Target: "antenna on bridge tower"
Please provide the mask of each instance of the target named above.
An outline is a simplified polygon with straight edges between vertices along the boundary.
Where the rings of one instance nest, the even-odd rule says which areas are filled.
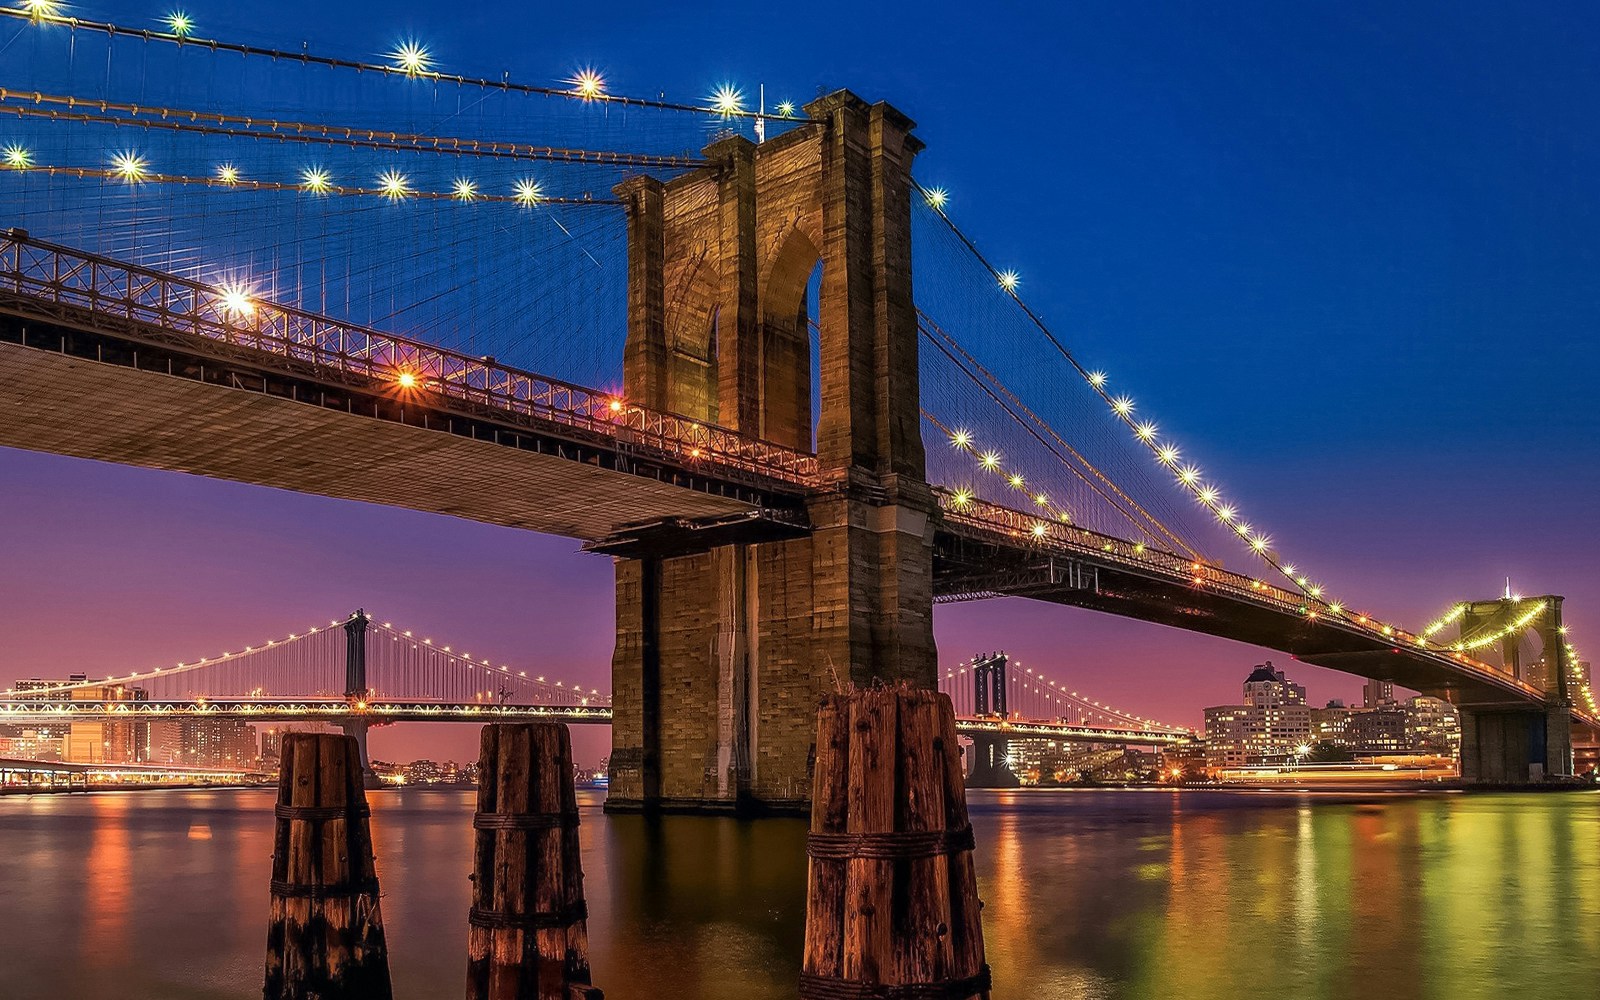
[[[1512,596],[1511,586],[1508,575],[1506,579],[1504,596],[1506,600],[1510,600]]]
[[[765,110],[764,83],[758,85],[759,96],[758,101],[759,110],[754,127],[755,136],[758,144],[765,141]]]

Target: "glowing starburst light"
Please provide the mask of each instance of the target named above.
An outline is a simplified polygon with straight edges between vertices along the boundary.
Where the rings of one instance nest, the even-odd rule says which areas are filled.
[[[964,509],[971,504],[973,497],[973,493],[970,489],[964,488],[956,490],[952,497],[952,502],[956,509]]]
[[[1125,416],[1132,412],[1134,408],[1134,404],[1131,398],[1126,396],[1120,396],[1112,401],[1112,407],[1117,414],[1121,416]]]
[[[951,439],[952,443],[955,447],[964,449],[969,447],[972,442],[972,436],[970,432],[964,429],[957,429],[951,435]]]
[[[4,164],[8,169],[25,170],[32,166],[33,160],[31,152],[25,147],[19,144],[6,145],[1,153]]]
[[[240,178],[240,174],[238,169],[234,165],[225,163],[218,166],[216,171],[217,179],[222,183],[226,185],[234,185],[238,183]]]
[[[390,53],[395,62],[396,67],[409,77],[415,77],[429,72],[432,64],[428,48],[414,41],[407,41],[399,46]]]
[[[255,310],[255,306],[251,298],[247,287],[237,283],[226,283],[218,286],[220,309],[229,315],[237,317],[252,315]]]
[[[145,178],[148,174],[148,163],[143,157],[131,152],[116,154],[112,159],[112,171],[118,176],[131,183],[137,182]]]
[[[478,189],[475,182],[464,178],[455,180],[452,190],[452,198],[463,201],[472,201],[478,196]]]
[[[603,96],[605,92],[605,82],[603,76],[598,72],[592,69],[585,69],[580,71],[567,81],[578,95],[587,101]]]
[[[1106,384],[1108,376],[1102,371],[1095,371],[1088,374],[1088,379],[1092,386],[1098,389],[1103,387]]]
[[[175,10],[163,18],[163,23],[168,29],[171,34],[180,38],[185,38],[192,34],[194,27],[192,19],[187,13],[181,10]]]
[[[59,16],[62,9],[65,5],[58,0],[22,0],[20,8],[36,21],[48,18]]]
[[[1154,423],[1148,422],[1139,424],[1135,429],[1136,435],[1142,440],[1147,442],[1152,440],[1158,429]]]
[[[742,91],[730,84],[724,84],[716,89],[709,99],[712,109],[726,117],[742,111],[744,98]]]
[[[1020,275],[1014,270],[1009,269],[999,273],[997,277],[1000,287],[1008,293],[1014,292],[1020,283]]]
[[[380,189],[384,197],[392,201],[402,200],[411,193],[407,177],[396,170],[389,170],[380,175],[379,179]]]
[[[303,188],[313,193],[325,193],[332,189],[331,178],[328,172],[318,167],[312,167],[303,171],[301,177]]]
[[[1219,519],[1224,522],[1231,522],[1237,515],[1237,509],[1229,504],[1218,508],[1216,512]]]
[[[992,470],[997,468],[1001,460],[1001,456],[996,452],[990,451],[984,453],[980,459],[981,465],[986,469]]]
[[[1158,451],[1158,458],[1163,464],[1170,465],[1174,464],[1180,456],[1180,451],[1177,447],[1170,445],[1165,445]]]
[[[796,107],[794,103],[790,101],[783,101],[778,104],[776,108],[777,114],[783,117],[793,117],[796,113]]]
[[[539,183],[531,179],[525,179],[517,182],[514,189],[514,198],[517,203],[527,206],[531,206],[541,200],[541,187]]]
[[[1202,471],[1197,467],[1191,465],[1185,467],[1180,470],[1179,475],[1180,480],[1188,485],[1192,485],[1198,481]]]
[[[1264,535],[1258,534],[1250,537],[1250,544],[1253,549],[1258,552],[1265,552],[1270,543],[1270,538]]]
[[[945,188],[938,187],[926,189],[924,197],[926,202],[931,208],[942,211],[948,201],[948,193]]]
[[[1008,477],[1008,481],[1011,486],[1019,489],[1025,485],[1025,479],[1021,474],[1013,473]]]
[[[1219,498],[1220,494],[1218,490],[1213,486],[1208,485],[1203,487],[1198,491],[1197,495],[1200,500],[1208,505],[1215,504]]]
[[[397,384],[402,388],[408,389],[413,388],[417,385],[417,378],[414,373],[407,371],[402,371],[397,374],[396,379]]]
[[[1037,521],[1032,527],[1032,534],[1037,538],[1041,538],[1045,536],[1048,530],[1046,524]]]

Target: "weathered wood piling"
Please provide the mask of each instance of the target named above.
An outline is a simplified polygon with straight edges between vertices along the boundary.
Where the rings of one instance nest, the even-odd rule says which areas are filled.
[[[597,1000],[602,992],[590,986],[586,919],[571,748],[567,726],[553,723],[487,725],[482,732],[477,812],[474,817],[475,850],[468,950],[468,1000]]]
[[[951,702],[945,694],[894,686],[827,695],[819,709],[814,776],[805,944],[799,994],[802,1000],[968,1000],[990,996],[972,854],[973,844]]]
[[[355,739],[338,734],[296,733],[283,737],[272,871],[264,1000],[390,1000],[392,993],[359,751]]]

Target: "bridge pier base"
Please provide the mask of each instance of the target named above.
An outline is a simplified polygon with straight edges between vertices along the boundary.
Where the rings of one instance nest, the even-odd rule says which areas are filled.
[[[1009,740],[980,735],[975,737],[968,751],[972,755],[972,765],[965,782],[967,788],[1015,788],[1020,786],[1020,780],[1011,767],[1009,761]]]
[[[629,332],[624,354],[624,394],[632,401],[807,450],[815,427],[817,476],[805,493],[806,537],[721,544],[690,553],[642,544],[617,560],[617,635],[613,666],[613,741],[607,809],[807,813],[810,801],[817,705],[826,693],[887,680],[934,688],[937,664],[932,629],[934,503],[921,438],[917,316],[911,286],[911,160],[921,147],[909,118],[841,91],[806,105],[809,120],[759,146],[735,137],[706,147],[707,166],[664,182],[636,177],[618,186],[629,226]],[[818,262],[822,266],[816,316],[820,409],[812,422],[808,284]]]
[[[368,750],[368,732],[370,724],[363,720],[347,720],[339,723],[341,731],[346,735],[355,739],[362,773],[362,784],[364,789],[371,790],[382,787],[382,783],[371,766]]]
[[[1467,783],[1500,784],[1536,783],[1548,778],[1564,778],[1574,775],[1570,712],[1568,706],[1554,705],[1542,710],[1461,710],[1461,779]]]

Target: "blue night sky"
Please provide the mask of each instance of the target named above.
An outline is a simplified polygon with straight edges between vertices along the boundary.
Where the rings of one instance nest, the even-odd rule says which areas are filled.
[[[1593,124],[1600,97],[1600,9],[1581,3],[1131,3],[847,5],[565,5],[199,0],[188,7],[205,35],[372,58],[408,35],[428,43],[444,70],[552,84],[588,64],[604,70],[612,90],[696,102],[723,80],[801,101],[838,86],[896,104],[920,124],[919,180],[951,191],[950,212],[997,263],[1021,272],[1025,296],[1088,363],[1114,372],[1273,533],[1281,549],[1359,607],[1417,627],[1456,600],[1497,595],[1507,575],[1522,592],[1563,594],[1579,650],[1600,649],[1594,379],[1600,300],[1600,136]],[[0,616],[7,633],[0,678],[162,664],[285,633],[358,607],[494,657],[603,685],[610,667],[612,599],[609,562],[577,553],[577,543],[420,514],[13,451],[0,451]],[[999,646],[1115,706],[1198,725],[1202,706],[1231,701],[1262,650],[1072,610],[1012,601],[939,608],[935,624],[945,664]],[[376,734],[376,755],[470,757],[476,736],[466,728]],[[1360,679],[1292,665],[1315,701],[1357,695]],[[162,8],[104,3],[74,6],[81,16],[147,24]],[[598,734],[580,738],[579,756],[593,763],[603,752]]]

